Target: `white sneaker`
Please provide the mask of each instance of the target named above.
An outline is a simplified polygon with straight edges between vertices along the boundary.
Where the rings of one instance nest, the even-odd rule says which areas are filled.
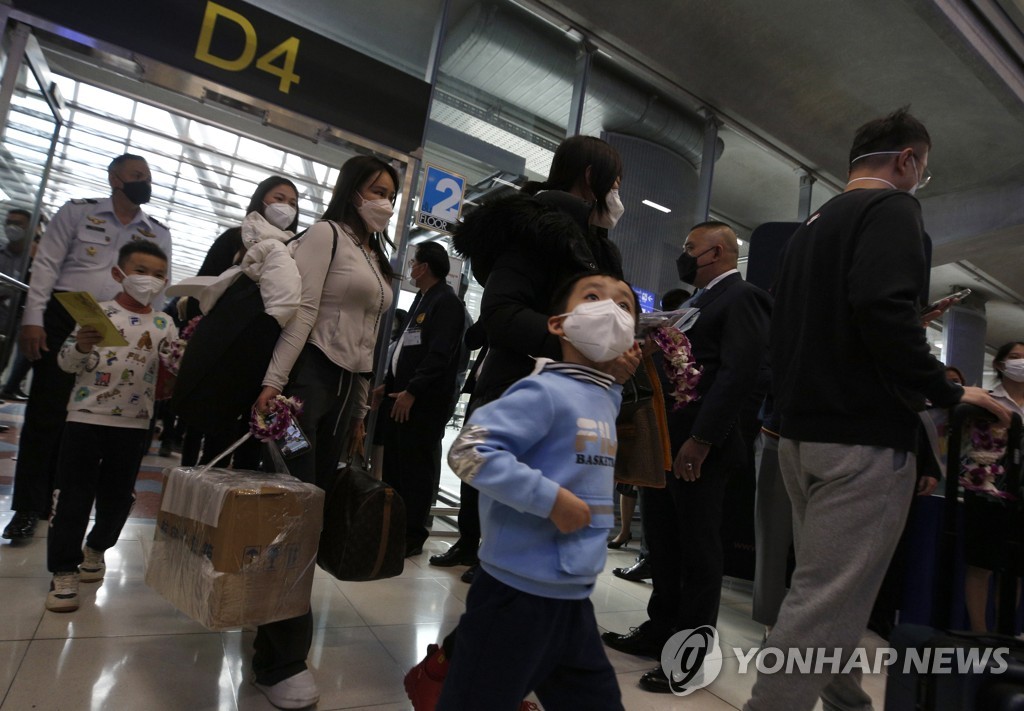
[[[105,568],[104,553],[85,546],[83,550],[84,559],[79,568],[81,582],[86,583],[98,582],[103,579],[105,572]]]
[[[275,707],[282,709],[299,709],[308,707],[317,703],[319,699],[319,691],[312,673],[308,669],[272,685],[266,685],[255,683],[255,685]]]
[[[51,582],[50,591],[47,596],[45,606],[47,610],[58,612],[71,612],[77,610],[79,606],[78,596],[79,580],[79,573],[58,573],[54,575]]]

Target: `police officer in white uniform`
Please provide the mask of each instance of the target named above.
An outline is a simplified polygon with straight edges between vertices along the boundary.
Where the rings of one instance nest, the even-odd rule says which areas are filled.
[[[133,240],[152,240],[171,257],[171,238],[168,229],[139,208],[151,199],[151,174],[145,158],[127,153],[114,159],[108,167],[108,179],[113,193],[106,199],[71,200],[55,214],[37,249],[18,342],[23,352],[33,363],[33,380],[20,439],[12,505],[15,514],[2,536],[14,540],[32,537],[38,519],[49,515],[55,464],[74,376],[58,369],[56,354],[76,324],[53,296],[54,292],[87,291],[98,301],[111,300],[121,289],[110,275],[120,247]],[[154,302],[154,308],[160,309],[161,303]]]

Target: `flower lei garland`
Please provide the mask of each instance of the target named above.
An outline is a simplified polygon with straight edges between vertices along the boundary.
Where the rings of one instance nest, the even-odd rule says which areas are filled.
[[[197,323],[203,316],[195,316],[180,332],[178,338],[172,341],[165,341],[161,346],[159,356],[161,366],[174,376],[178,374],[187,343],[194,333]]]
[[[268,402],[268,408],[266,413],[261,413],[253,408],[250,424],[250,433],[257,439],[264,442],[274,441],[280,439],[284,436],[292,422],[294,417],[301,413],[303,406],[302,400],[295,398],[287,398],[282,395],[278,395]]]
[[[964,452],[961,459],[962,471],[960,482],[965,489],[1004,499],[1016,499],[1013,494],[1002,489],[1007,472],[1001,462],[1006,452],[1007,444],[1007,429],[990,422],[981,421],[973,423],[970,430],[970,449]]]
[[[672,395],[674,402],[672,410],[677,411],[687,404],[700,398],[696,392],[703,368],[695,363],[690,343],[686,335],[674,326],[655,328],[651,335],[654,341],[664,353],[666,374],[673,386]]]

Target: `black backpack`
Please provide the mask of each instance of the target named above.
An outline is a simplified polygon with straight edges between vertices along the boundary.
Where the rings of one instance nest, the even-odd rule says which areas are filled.
[[[258,283],[243,274],[228,288],[215,305],[197,324],[183,355],[172,399],[172,409],[186,424],[207,431],[222,429],[230,422],[249,413],[262,388],[262,382],[282,329],[275,318],[267,314]],[[338,232],[333,224],[329,223],[334,231],[331,258],[332,263],[337,249]]]

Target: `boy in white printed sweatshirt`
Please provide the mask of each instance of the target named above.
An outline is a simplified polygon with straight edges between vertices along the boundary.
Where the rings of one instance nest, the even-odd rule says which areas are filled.
[[[60,446],[47,547],[47,564],[53,576],[45,608],[62,613],[78,609],[78,582],[99,582],[105,573],[104,551],[116,542],[134,502],[134,486],[141,462],[148,446],[161,347],[178,338],[176,327],[168,314],[153,311],[150,301],[166,287],[167,255],[151,241],[141,240],[123,245],[111,275],[124,289],[112,300],[99,304],[127,341],[128,346],[98,347],[102,336],[95,328],[81,327],[66,341],[57,359],[62,370],[78,375],[68,406],[68,415]],[[81,547],[94,501],[97,517],[83,551]]]
[[[562,339],[562,362],[540,361],[534,373],[511,386],[501,398],[475,410],[447,456],[455,474],[479,490],[483,542],[479,552],[481,568],[470,587],[466,611],[459,623],[455,650],[437,710],[518,709],[524,697],[534,690],[546,710],[583,709],[590,711],[620,711],[623,707],[615,674],[604,651],[589,596],[606,561],[606,536],[613,524],[614,467],[617,445],[615,422],[621,401],[621,388],[599,367],[632,349],[638,308],[635,296],[627,283],[606,274],[582,274],[559,292],[547,328]]]

